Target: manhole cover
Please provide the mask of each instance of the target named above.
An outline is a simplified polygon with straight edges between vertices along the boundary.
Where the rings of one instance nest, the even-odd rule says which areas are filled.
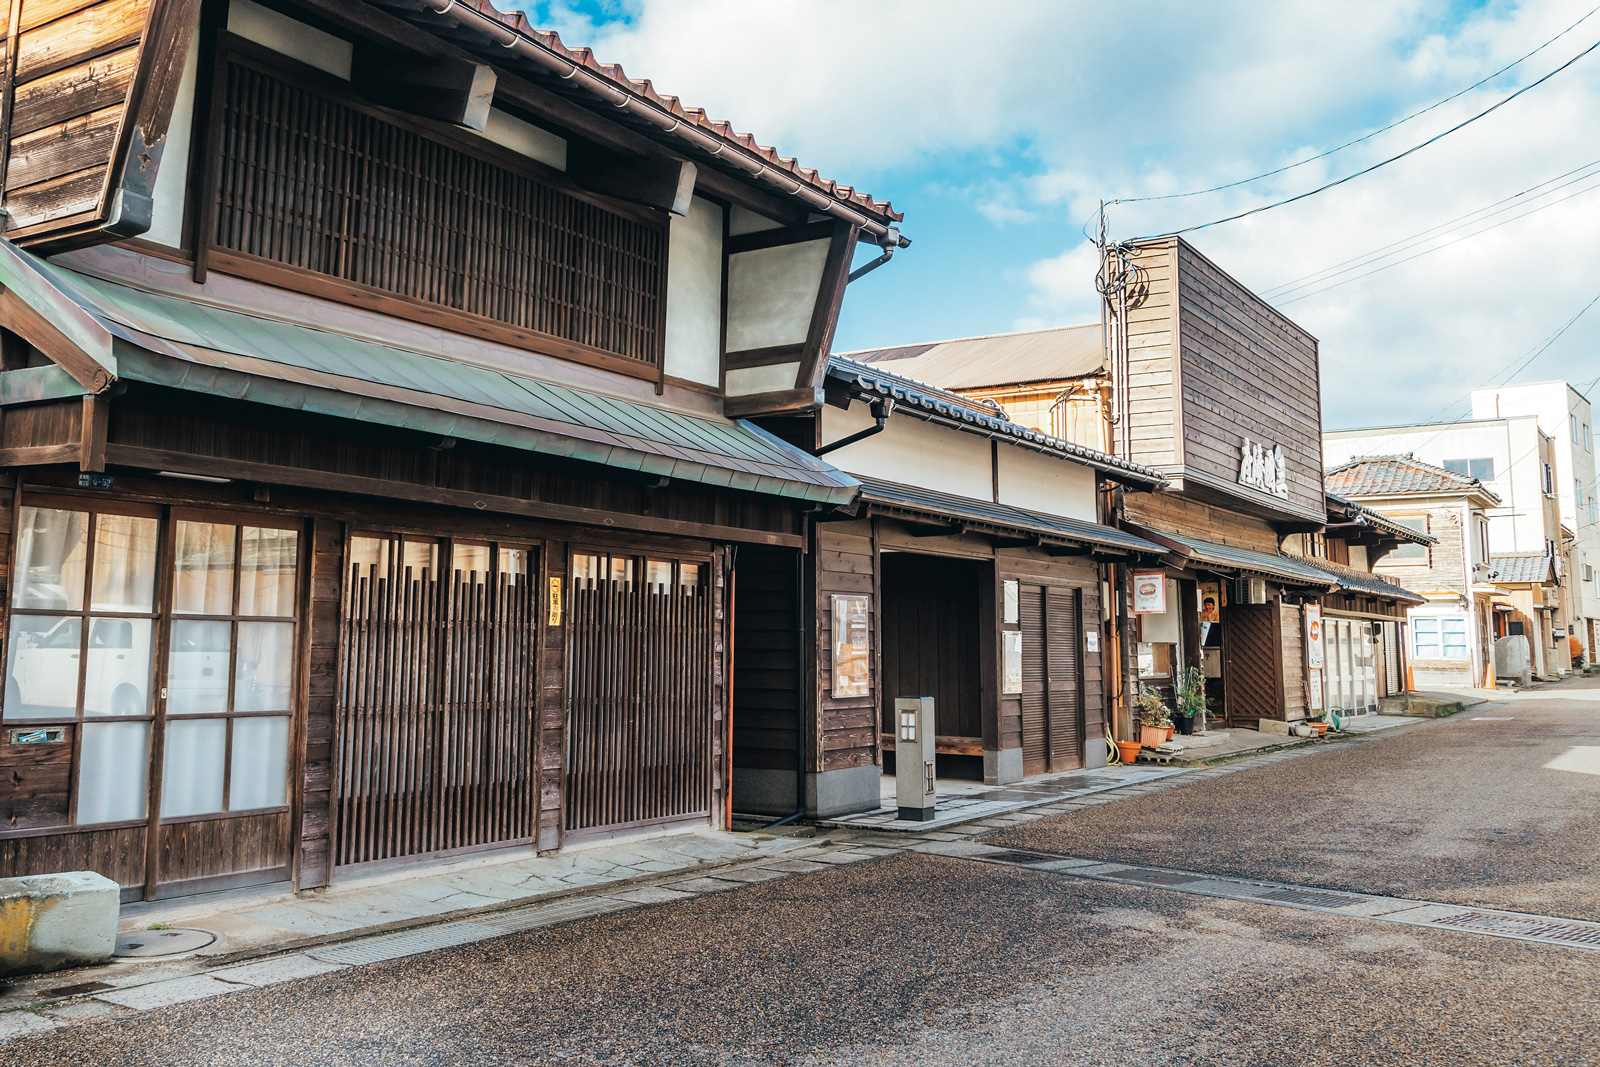
[[[209,945],[215,941],[215,935],[206,931],[195,929],[175,928],[171,929],[132,931],[118,934],[114,956],[120,958],[166,956],[196,951]]]

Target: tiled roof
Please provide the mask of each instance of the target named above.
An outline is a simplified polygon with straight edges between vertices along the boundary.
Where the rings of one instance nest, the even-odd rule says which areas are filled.
[[[892,399],[901,410],[920,417],[990,437],[1001,436],[1038,451],[1067,458],[1102,471],[1117,480],[1153,488],[1166,485],[1164,476],[1150,468],[1008,421],[995,406],[836,355],[829,358],[828,379],[864,396],[879,396]]]
[[[439,35],[473,46],[480,40],[492,45],[496,62],[505,65],[514,57],[532,59],[539,74],[561,79],[560,90],[577,87],[615,107],[619,118],[632,113],[649,121],[655,130],[691,142],[736,170],[795,195],[803,187],[876,218],[878,226],[903,219],[887,201],[879,201],[863,191],[833,181],[758,142],[751,134],[736,132],[728,122],[709,117],[703,109],[685,107],[677,96],[659,93],[650,81],[631,79],[620,65],[601,63],[587,47],[568,47],[556,32],[537,29],[522,11],[500,11],[486,0],[445,0],[443,7],[424,0],[376,0],[384,8]],[[542,51],[543,55],[528,53],[526,45]]]
[[[1037,382],[1053,382],[1093,375],[1103,369],[1104,359],[1101,324],[1097,323],[842,353],[853,360],[936,383],[945,389],[974,389]]]
[[[1131,523],[1123,523],[1140,536],[1172,547],[1176,553],[1201,564],[1250,575],[1260,575],[1291,585],[1330,588],[1336,585],[1335,579],[1327,573],[1306,565],[1299,558],[1280,553],[1267,553],[1235,546],[1214,543],[1195,538],[1147,528]]]
[[[1476,490],[1491,496],[1496,496],[1478,479],[1419,461],[1408,455],[1360,457],[1328,471],[1325,476],[1325,488],[1347,497],[1354,497]]]
[[[1344,591],[1361,595],[1381,597],[1412,604],[1426,604],[1426,598],[1395,583],[1372,573],[1324,559],[1290,554],[1293,559],[1330,574]]]
[[[1550,579],[1551,563],[1549,557],[1542,553],[1514,553],[1505,555],[1495,554],[1490,556],[1488,577],[1491,582],[1500,584],[1541,583]]]
[[[1358,524],[1372,527],[1406,542],[1423,545],[1435,545],[1439,539],[1412,529],[1372,509],[1325,489],[1325,496],[1329,502],[1342,509]]]

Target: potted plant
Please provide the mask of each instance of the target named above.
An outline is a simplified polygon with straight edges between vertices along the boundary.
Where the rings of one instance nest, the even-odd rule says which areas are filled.
[[[1143,747],[1155,747],[1165,742],[1170,736],[1171,719],[1169,709],[1162,699],[1161,693],[1153,687],[1141,686],[1137,696],[1137,703],[1140,728],[1140,742]]]
[[[1205,728],[1205,715],[1207,708],[1206,685],[1204,675],[1200,668],[1191,666],[1181,672],[1175,689],[1179,732],[1186,735],[1194,733],[1197,722],[1202,733]]]

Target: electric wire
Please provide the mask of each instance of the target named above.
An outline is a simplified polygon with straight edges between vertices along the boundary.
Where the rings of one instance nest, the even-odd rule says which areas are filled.
[[[1223,191],[1274,176],[1327,157],[1371,139],[1436,109],[1484,85],[1529,59],[1568,34],[1600,10],[1598,6],[1591,9],[1576,21],[1531,51],[1463,89],[1428,106],[1345,143],[1293,163],[1247,178],[1203,189],[1186,192],[1109,200],[1107,204],[1124,204],[1179,199]]]
[[[1149,235],[1138,240],[1149,240],[1183,235],[1245,218],[1306,199],[1364,176],[1403,159],[1455,133],[1501,108],[1548,81],[1600,48],[1599,39],[1560,66],[1481,111],[1437,134],[1394,155],[1388,157],[1359,170],[1302,193],[1206,222],[1155,235]]]

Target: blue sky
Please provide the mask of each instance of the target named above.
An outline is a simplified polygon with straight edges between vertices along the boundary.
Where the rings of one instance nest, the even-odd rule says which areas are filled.
[[[1099,199],[1169,194],[1234,181],[1321,153],[1450,95],[1536,47],[1583,17],[1595,2],[1278,2],[1064,3],[1052,0],[592,0],[576,3],[526,3],[535,20],[625,69],[840,181],[863,188],[903,210],[913,247],[851,288],[835,347],[840,350],[1093,320],[1092,255],[1080,232]],[[1455,415],[1472,387],[1497,382],[1600,292],[1600,190],[1600,59],[1600,50],[1489,117],[1391,167],[1300,203],[1191,235],[1194,245],[1260,293],[1468,214],[1569,171],[1578,182],[1509,203],[1472,229],[1540,209],[1469,239],[1451,229],[1406,251],[1426,254],[1364,277],[1365,267],[1332,279],[1348,282],[1279,306],[1321,340],[1325,420],[1330,429]],[[1301,192],[1404,149],[1479,111],[1600,41],[1600,12],[1546,49],[1485,86],[1365,143],[1281,175],[1218,194],[1112,208],[1111,235],[1126,238],[1188,226]],[[1516,381],[1566,377],[1582,385],[1600,375],[1600,306],[1533,360]]]

